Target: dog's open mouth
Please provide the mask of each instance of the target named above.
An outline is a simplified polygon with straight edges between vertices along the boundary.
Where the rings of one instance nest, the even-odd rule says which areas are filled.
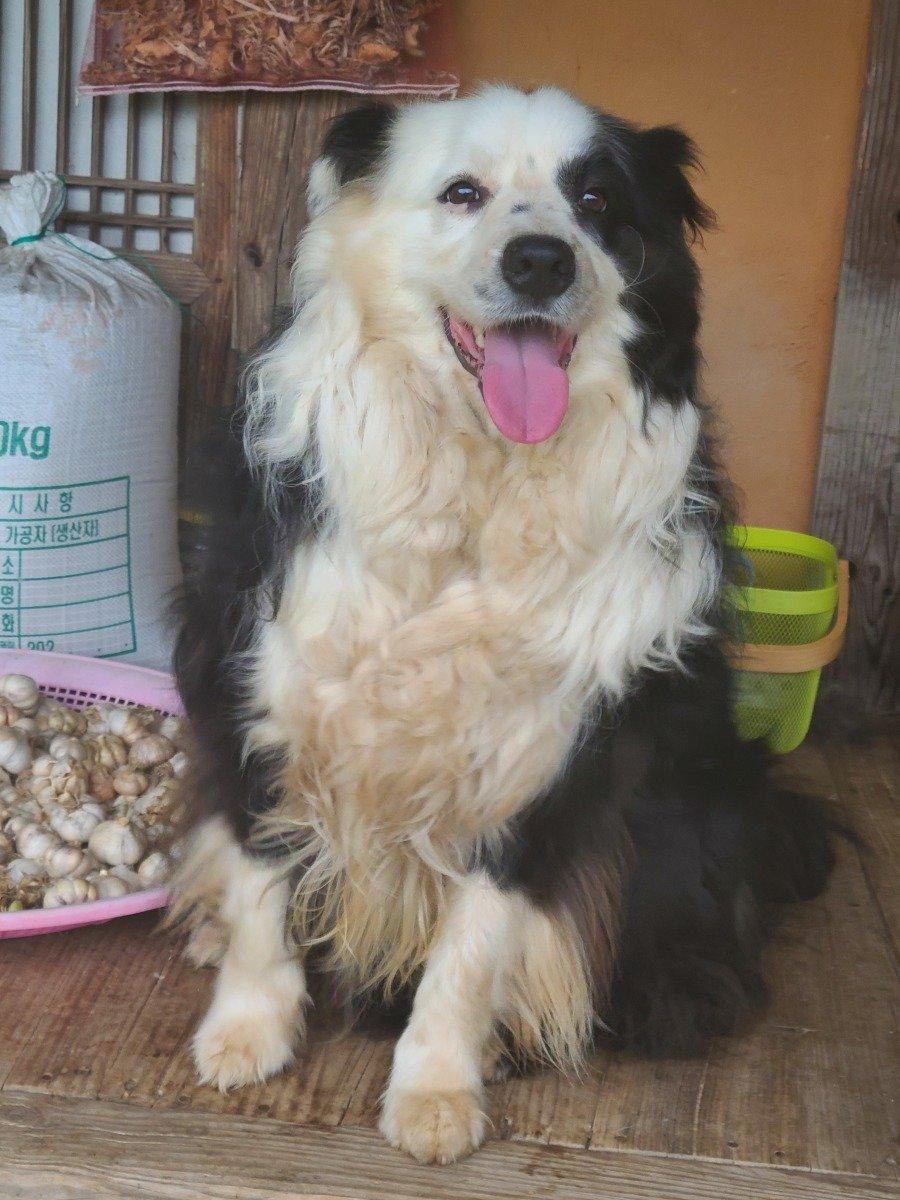
[[[557,431],[566,413],[569,396],[568,364],[575,344],[575,335],[548,322],[535,320],[478,329],[443,311],[445,331],[461,363],[477,378],[488,413],[499,431],[511,441],[529,444],[544,441]]]

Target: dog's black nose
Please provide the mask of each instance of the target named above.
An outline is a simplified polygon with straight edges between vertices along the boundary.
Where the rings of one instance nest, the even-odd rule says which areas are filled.
[[[576,260],[572,249],[563,239],[544,235],[522,235],[511,240],[504,249],[501,261],[502,276],[514,291],[535,301],[546,301],[560,295],[567,290],[574,280],[576,272]]]

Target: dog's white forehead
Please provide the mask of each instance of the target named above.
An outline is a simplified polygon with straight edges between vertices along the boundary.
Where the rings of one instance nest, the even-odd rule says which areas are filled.
[[[524,186],[554,183],[560,166],[586,150],[596,134],[596,120],[592,111],[564,92],[548,87],[527,94],[512,88],[492,86],[461,100],[414,105],[403,110],[394,128],[385,165],[384,185],[399,198],[433,199],[439,188],[459,176],[471,176],[493,190],[516,184]]]

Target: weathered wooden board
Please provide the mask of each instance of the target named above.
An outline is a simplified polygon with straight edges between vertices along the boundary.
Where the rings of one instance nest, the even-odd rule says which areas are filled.
[[[239,354],[245,354],[270,333],[277,306],[290,304],[289,277],[297,240],[306,220],[306,177],[332,117],[359,102],[356,98],[341,92],[309,92],[296,95],[250,93],[245,101],[243,135],[243,156],[238,197],[234,345]]]
[[[2,1006],[18,1012],[21,1023],[30,994],[19,995],[20,964],[23,978],[41,977],[45,995],[38,1013],[31,1017],[31,1033],[22,1043],[6,1074],[4,1086],[84,1096],[97,1094],[102,1076],[157,983],[154,954],[148,954],[147,937],[136,936],[131,922],[117,921],[106,928],[82,929],[63,935],[4,943],[2,951]],[[159,941],[159,951],[168,958],[175,949]]]
[[[838,746],[827,740],[822,741],[819,752],[824,756],[839,790],[843,808],[851,817],[854,830],[861,840],[860,863],[875,903],[883,919],[886,936],[890,939],[896,957],[900,961],[900,718],[889,718],[878,735],[867,739],[858,745]]]
[[[895,709],[900,682],[900,502],[897,475],[900,446],[900,398],[898,360],[900,341],[900,241],[898,237],[898,176],[897,133],[900,113],[900,5],[896,0],[873,0],[867,79],[863,97],[856,166],[849,202],[812,530],[835,543],[853,567],[850,619],[845,649],[831,673],[840,688],[870,709]]]
[[[549,1146],[490,1145],[469,1161],[449,1167],[421,1167],[389,1148],[375,1131],[345,1129],[326,1131],[299,1128],[281,1122],[185,1112],[162,1112],[126,1105],[4,1092],[0,1096],[0,1193],[24,1200],[128,1200],[262,1200],[267,1197],[318,1200],[353,1197],[362,1200],[427,1200],[634,1200],[866,1200],[887,1200],[897,1195],[891,1184],[868,1179],[637,1155],[564,1151]]]

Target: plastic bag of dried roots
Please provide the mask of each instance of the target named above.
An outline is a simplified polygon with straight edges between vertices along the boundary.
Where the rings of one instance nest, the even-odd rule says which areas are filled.
[[[364,93],[454,96],[459,78],[449,70],[448,24],[439,0],[96,0],[81,73],[81,90],[90,94],[138,91],[247,89],[266,90],[334,89]]]

